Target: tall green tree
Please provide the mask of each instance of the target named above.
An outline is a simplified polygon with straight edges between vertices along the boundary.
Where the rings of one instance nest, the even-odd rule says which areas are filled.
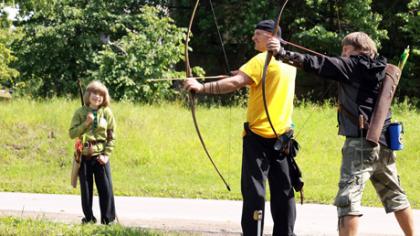
[[[122,37],[119,41],[121,47],[125,48],[126,55],[114,49],[110,45],[96,55],[94,59],[95,63],[99,65],[98,70],[92,71],[91,75],[95,78],[105,81],[107,85],[113,89],[114,98],[128,100],[136,100],[148,102],[155,102],[163,98],[171,97],[174,93],[169,82],[147,82],[147,79],[158,78],[173,78],[185,76],[183,72],[176,72],[174,66],[184,58],[184,50],[183,41],[185,37],[185,29],[177,28],[172,19],[166,16],[162,16],[162,12],[155,8],[148,6],[141,8],[140,12],[130,23],[126,25],[127,34]]]
[[[295,17],[292,21],[290,29],[292,33],[291,40],[321,53],[332,56],[336,56],[341,54],[341,41],[344,36],[351,32],[358,31],[363,31],[370,35],[380,49],[382,41],[388,38],[387,31],[381,27],[382,16],[376,12],[372,11],[372,0],[348,0],[344,1],[334,0],[304,0],[298,11],[295,11]],[[331,81],[321,80],[313,76],[300,72],[298,75],[298,96],[310,97],[320,100],[326,99],[336,96],[335,83]]]
[[[76,85],[75,81],[79,78],[83,80],[100,79],[108,85],[112,96],[118,99],[143,100],[145,96],[132,96],[147,93],[163,96],[170,92],[167,85],[147,85],[145,79],[153,77],[161,78],[167,70],[182,59],[183,45],[181,41],[185,30],[175,27],[172,21],[166,16],[165,8],[143,7],[142,2],[133,0],[106,1],[102,0],[83,1],[79,0],[53,1],[41,8],[35,4],[25,4],[22,15],[27,17],[18,24],[26,35],[14,44],[19,56],[18,68],[22,73],[20,79],[29,83],[39,96],[63,96],[69,94],[76,94]],[[128,55],[120,52],[125,51]]]
[[[372,1],[360,0],[289,0],[280,23],[283,38],[328,55],[340,55],[340,42],[343,36],[351,31],[364,31],[371,35],[380,46],[382,41],[388,38],[387,31],[381,27],[381,15],[372,10]],[[251,37],[256,23],[264,19],[271,19],[275,20],[284,1],[258,0],[241,1],[235,0],[212,0],[217,21],[224,40],[227,53],[232,69],[236,69],[256,53]],[[223,73],[225,68],[222,55],[217,37],[214,20],[212,14],[210,0],[201,0],[193,30],[195,37],[190,44],[195,50],[191,55],[195,62],[202,65],[212,73]],[[318,94],[329,86],[328,82],[322,81],[319,87],[319,81],[315,81],[313,77],[299,71],[298,94]],[[178,8],[173,9],[176,13],[182,10],[183,14],[174,16],[179,24],[187,25],[195,0],[178,0],[173,2]]]
[[[18,36],[18,32],[14,31],[10,19],[8,19],[8,13],[4,9],[4,5],[0,10],[0,85],[6,86],[10,88],[14,86],[15,82],[14,79],[19,76],[19,72],[14,68],[10,66],[16,59],[16,58],[11,49],[11,44],[14,38]]]
[[[42,8],[38,5],[30,5],[31,1],[24,5],[26,9],[21,11],[22,17],[27,17],[29,18],[18,23],[24,33],[24,37],[20,40],[15,42],[14,46],[18,54],[19,60],[17,63],[19,69],[22,73],[20,79],[26,82],[35,94],[43,96],[63,95],[77,91],[75,83],[77,78],[87,78],[87,70],[95,68],[93,61],[94,53],[102,48],[98,33],[93,25],[85,18],[83,8],[86,5],[66,0],[67,1],[52,1],[50,5],[46,5]]]
[[[359,31],[367,32],[376,42],[379,48],[383,39],[388,39],[387,31],[380,26],[382,16],[376,12],[372,11],[372,0],[358,0],[336,1],[326,0],[306,0],[303,6],[305,9],[304,14],[297,13],[298,16],[294,21],[293,27],[295,31],[293,38],[301,43],[319,51],[329,54],[340,54],[341,47],[340,42],[343,37],[350,32]]]
[[[413,98],[418,97],[418,92],[420,89],[420,79],[415,75],[420,73],[419,58],[420,60],[419,51],[420,45],[419,41],[420,35],[420,27],[419,6],[420,2],[415,0],[404,0],[382,1],[377,0],[373,2],[373,11],[377,12],[383,16],[381,23],[382,27],[387,29],[389,38],[381,42],[383,46],[380,50],[381,54],[386,56],[390,63],[397,64],[404,49],[410,44],[411,53],[407,63],[403,71],[402,78],[399,83],[398,89],[396,95],[401,99],[407,96]]]
[[[405,47],[408,44],[411,48],[411,55],[406,66],[405,71],[403,71],[403,80],[401,80],[401,86],[403,90],[399,92],[403,96],[407,96],[411,97],[418,96],[420,88],[420,80],[418,76],[420,72],[420,2],[417,0],[411,0],[407,5],[407,11],[397,14],[398,17],[400,17],[403,23],[399,27],[400,32],[395,39],[396,42],[400,42],[405,43],[397,48],[401,50],[401,47]]]
[[[114,89],[116,97],[120,99],[132,99],[136,97],[142,100],[154,101],[160,98],[169,91],[169,84],[147,84],[144,79],[154,77],[166,77],[166,71],[181,69],[182,39],[179,28],[173,28],[174,24],[184,28],[188,26],[195,0],[120,0],[113,1],[95,0],[26,0],[17,2],[21,10],[22,18],[19,25],[24,29],[25,37],[15,43],[13,49],[20,60],[15,62],[21,73],[20,79],[32,84],[31,88],[39,88],[38,94],[43,96],[68,94],[76,91],[73,81],[77,78],[90,79],[101,79]],[[353,31],[365,31],[378,43],[380,53],[386,56],[391,63],[396,63],[403,49],[409,44],[413,48],[403,76],[411,79],[401,81],[399,96],[417,96],[420,83],[416,77],[419,72],[419,2],[415,0],[395,0],[391,1],[369,0],[290,0],[285,10],[281,24],[284,39],[294,42],[328,55],[340,55],[340,39],[346,34]],[[236,69],[256,53],[251,37],[256,23],[264,19],[275,19],[283,1],[273,0],[211,0],[200,0],[198,12],[194,22],[192,31],[194,36],[189,45],[192,50],[190,56],[192,66],[202,66],[208,74],[225,74],[227,68],[221,48],[215,22],[215,18],[223,40],[231,70]],[[318,98],[329,85],[325,80],[320,83],[317,79],[300,71],[298,75],[297,94],[301,96],[308,94],[312,97]],[[141,7],[146,4],[154,5],[158,10],[146,16]],[[114,45],[121,46],[130,56],[123,56]],[[160,42],[172,43],[162,48]],[[168,28],[165,35],[159,30]],[[176,20],[164,20],[169,16]],[[166,21],[167,26],[159,28]],[[158,16],[157,20],[153,20],[153,15]],[[171,58],[162,59],[160,55]],[[213,17],[212,8],[216,11]],[[142,96],[152,96],[147,99]],[[157,32],[150,32],[151,28]]]

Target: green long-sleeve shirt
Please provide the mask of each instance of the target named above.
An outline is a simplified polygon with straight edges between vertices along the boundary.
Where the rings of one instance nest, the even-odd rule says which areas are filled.
[[[98,142],[92,146],[92,155],[97,155],[102,154],[110,156],[114,147],[115,143],[115,120],[112,112],[109,107],[101,108],[97,109],[96,122],[96,126],[94,129],[94,122],[88,126],[85,125],[85,121],[88,113],[94,111],[91,107],[84,106],[75,111],[73,116],[70,127],[69,132],[70,137],[73,139],[78,137],[82,139],[82,135],[85,135],[85,142],[92,141]],[[87,147],[84,147],[82,153],[83,155],[87,155],[89,152]]]

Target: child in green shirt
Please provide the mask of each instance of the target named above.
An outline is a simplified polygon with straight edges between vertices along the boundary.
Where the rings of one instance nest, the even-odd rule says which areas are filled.
[[[83,140],[83,144],[79,175],[81,192],[82,208],[85,217],[82,219],[82,223],[95,223],[96,219],[93,214],[92,208],[93,192],[93,177],[94,177],[98,192],[101,215],[101,224],[107,224],[112,223],[116,218],[110,166],[110,156],[114,147],[115,137],[115,120],[112,112],[109,106],[110,100],[108,90],[100,81],[92,81],[87,87],[84,97],[84,106],[76,110],[72,119],[69,134],[72,139],[79,138]]]

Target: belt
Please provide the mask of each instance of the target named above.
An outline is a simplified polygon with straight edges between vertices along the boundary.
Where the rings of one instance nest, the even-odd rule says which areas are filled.
[[[259,135],[255,133],[250,129],[248,121],[244,123],[244,128],[246,136],[251,136],[260,141],[272,146],[276,142],[277,138],[266,138]]]
[[[87,141],[84,143],[84,147],[90,147],[97,144],[103,143],[106,141],[89,140],[91,141]]]
[[[251,130],[249,126],[249,122],[245,122],[244,125],[245,134],[248,135],[254,136],[261,140],[268,141],[275,141],[279,138],[275,137],[271,138],[266,138],[259,135],[255,133]],[[285,132],[281,134],[277,134],[281,136],[282,136],[286,134],[288,134],[288,131],[289,133],[291,129],[290,129]]]
[[[97,144],[100,144],[105,142],[103,141],[89,140],[91,141],[88,141],[84,143],[84,147],[88,149],[88,155],[82,155],[82,159],[87,160],[89,160],[93,158],[97,159],[96,158],[99,154],[100,153],[92,155],[93,149],[92,147]]]

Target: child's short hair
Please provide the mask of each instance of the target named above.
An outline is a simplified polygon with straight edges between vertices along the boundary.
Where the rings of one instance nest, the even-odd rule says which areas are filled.
[[[101,81],[94,80],[89,83],[84,94],[84,95],[83,99],[86,106],[88,106],[91,104],[90,103],[89,99],[92,92],[97,92],[103,96],[103,101],[100,107],[107,107],[110,103],[110,98],[108,90],[105,85],[100,82]]]
[[[342,41],[342,46],[349,45],[353,46],[355,50],[359,51],[364,54],[370,57],[375,57],[377,54],[377,48],[375,43],[366,33],[362,32],[354,32],[345,36]]]

